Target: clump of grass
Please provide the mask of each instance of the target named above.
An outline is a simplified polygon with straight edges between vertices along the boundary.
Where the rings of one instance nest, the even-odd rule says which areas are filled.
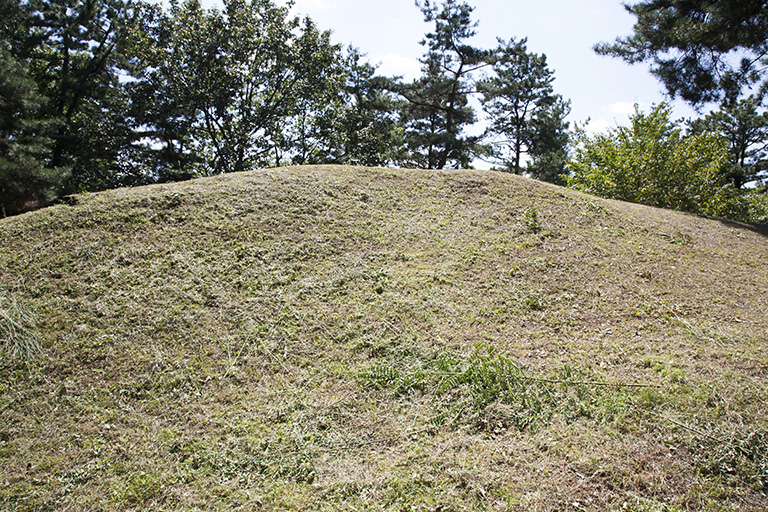
[[[734,433],[726,437],[715,437],[711,436],[699,438],[693,443],[692,450],[695,462],[702,474],[725,478],[733,478],[745,480],[754,487],[764,492],[768,491],[768,431],[761,429],[751,431]]]
[[[28,359],[40,353],[41,349],[39,336],[34,330],[34,317],[20,303],[13,298],[0,293],[0,350],[14,358]]]
[[[582,373],[567,366],[558,372],[547,376],[534,376],[527,373],[514,361],[500,353],[494,347],[478,344],[467,360],[442,352],[424,366],[402,370],[384,363],[377,363],[360,374],[362,385],[377,388],[389,388],[398,396],[419,391],[434,397],[436,414],[429,421],[436,425],[448,425],[469,424],[481,430],[505,431],[509,429],[534,431],[551,424],[557,415],[569,422],[581,417],[593,417],[607,411],[604,393],[600,386],[591,386]]]

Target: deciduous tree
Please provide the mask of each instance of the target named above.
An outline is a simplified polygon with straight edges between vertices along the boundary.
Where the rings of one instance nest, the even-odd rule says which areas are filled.
[[[630,126],[621,126],[591,137],[582,133],[577,142],[574,159],[569,163],[573,174],[568,181],[570,186],[599,196],[707,215],[727,217],[744,220],[748,213],[748,203],[722,175],[721,170],[728,160],[726,142],[716,134],[699,134],[685,136],[678,124],[670,120],[671,107],[663,102],[646,115],[637,108],[630,120]]]
[[[333,98],[344,79],[340,47],[330,43],[329,33],[319,31],[311,20],[291,18],[286,7],[279,6],[270,0],[226,0],[224,11],[204,9],[198,0],[188,0],[180,5],[172,5],[158,62],[144,91],[152,108],[144,123],[153,126],[149,143],[165,147],[165,154],[182,162],[194,154],[200,159],[204,174],[235,172],[263,165],[279,164],[285,161],[308,162],[313,160],[321,126],[316,122],[323,110],[334,103]]]
[[[402,156],[403,133],[397,115],[400,103],[392,96],[390,80],[377,75],[375,67],[365,61],[357,49],[351,47],[343,61],[337,62],[336,78],[314,95],[315,99],[308,104],[314,104],[315,117],[308,119],[314,126],[315,135],[311,160],[300,160],[309,163],[331,163],[376,166],[389,165],[399,161]]]

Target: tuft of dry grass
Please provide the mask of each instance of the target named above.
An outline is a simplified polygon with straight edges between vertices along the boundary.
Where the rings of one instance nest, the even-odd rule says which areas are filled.
[[[12,297],[0,293],[0,351],[4,352],[12,358],[28,359],[40,354],[40,341],[34,329],[34,319],[30,313]]]
[[[0,221],[0,296],[23,308],[7,317],[37,336],[42,350],[35,358],[0,360],[0,508],[15,510],[532,510],[765,510],[768,506],[766,389],[768,382],[768,246],[764,227],[731,223],[598,198],[507,174],[479,171],[425,171],[312,166],[262,170],[179,183],[78,196],[76,201]]]

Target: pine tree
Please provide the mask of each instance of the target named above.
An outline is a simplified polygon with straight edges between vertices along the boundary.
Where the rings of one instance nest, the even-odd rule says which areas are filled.
[[[492,136],[492,155],[506,170],[519,174],[523,172],[523,159],[525,155],[536,158],[537,172],[548,176],[555,172],[543,170],[545,158],[552,164],[552,153],[563,153],[568,139],[563,137],[568,126],[562,120],[568,112],[568,106],[553,90],[554,73],[547,67],[546,56],[528,52],[525,39],[518,41],[512,40],[508,42],[501,41],[495,52],[492,67],[494,74],[478,83],[478,89],[482,94],[483,107],[491,122],[489,131]]]
[[[409,84],[402,84],[395,90],[407,100],[403,114],[406,142],[409,151],[408,164],[422,168],[441,169],[449,165],[455,167],[468,167],[478,147],[479,137],[470,136],[463,133],[463,128],[476,122],[475,111],[469,103],[469,96],[474,90],[473,73],[487,64],[488,52],[467,44],[467,40],[474,36],[476,24],[471,21],[472,6],[452,0],[444,0],[441,7],[426,0],[422,3],[417,2],[426,22],[434,22],[434,32],[428,33],[422,44],[427,47],[427,52],[422,59],[422,77]]]
[[[68,176],[68,170],[60,167],[49,168],[45,165],[54,141],[43,134],[50,131],[47,121],[39,120],[39,112],[43,104],[43,99],[36,92],[35,82],[29,77],[24,65],[20,63],[4,48],[0,45],[0,215],[15,214],[34,207],[44,205],[56,199]]]
[[[127,78],[135,74],[137,61],[135,45],[146,5],[139,0],[9,0],[5,7],[12,11],[14,22],[2,24],[0,36],[9,44],[13,58],[25,65],[38,93],[43,97],[37,118],[53,131],[45,134],[54,141],[45,160],[48,168],[71,167],[73,173],[68,187],[73,190],[106,188],[120,183],[122,174],[127,172],[127,154],[131,141],[131,127],[126,116],[127,98],[124,87]]]
[[[533,178],[558,184],[564,185],[570,138],[569,124],[565,119],[570,112],[570,103],[558,95],[555,102],[547,108],[542,110],[533,121],[533,129],[534,135],[528,150],[531,159],[525,171]]]
[[[402,131],[397,118],[397,109],[399,105],[390,92],[390,81],[376,74],[375,66],[363,61],[363,57],[357,49],[350,48],[345,58],[337,63],[337,72],[342,81],[335,79],[329,82],[336,88],[323,87],[323,95],[314,100],[316,116],[311,120],[315,126],[315,144],[312,159],[306,163],[329,163],[374,166],[390,165],[401,158]]]
[[[761,0],[645,0],[634,4],[626,4],[626,9],[637,18],[632,36],[618,39],[612,44],[603,43],[595,46],[597,53],[621,58],[630,63],[652,62],[651,71],[665,86],[672,97],[681,96],[684,100],[697,105],[718,100],[735,101],[744,90],[759,84],[766,88],[765,73],[766,56],[768,52],[768,4]]]
[[[738,189],[751,182],[765,182],[768,169],[768,115],[758,97],[751,95],[731,105],[724,105],[720,109],[692,122],[691,129],[693,133],[704,133],[711,132],[719,134],[727,141],[729,160],[722,173],[732,182],[734,187]]]

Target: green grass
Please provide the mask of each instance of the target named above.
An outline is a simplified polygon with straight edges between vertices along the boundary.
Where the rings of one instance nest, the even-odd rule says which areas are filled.
[[[616,510],[765,510],[768,506],[768,418],[764,402],[768,392],[768,246],[764,227],[729,223],[597,198],[506,174],[476,171],[417,171],[339,167],[295,167],[78,196],[74,202],[0,221],[0,324],[5,357],[0,360],[0,509],[17,510]],[[13,352],[27,339],[39,350]]]

